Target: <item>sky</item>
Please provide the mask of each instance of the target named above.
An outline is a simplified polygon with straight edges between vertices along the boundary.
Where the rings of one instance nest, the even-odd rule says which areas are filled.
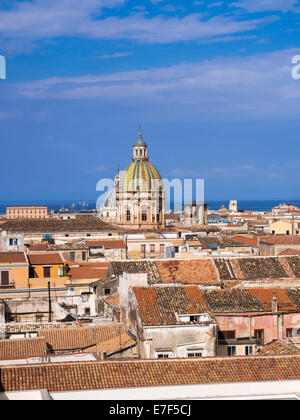
[[[137,140],[139,123],[143,128],[143,136],[149,147],[150,158],[164,178],[205,178],[205,200],[256,200],[300,198],[299,184],[300,166],[300,81],[292,78],[292,58],[300,53],[300,4],[298,0],[238,0],[234,1],[144,0],[0,0],[0,54],[6,58],[7,78],[0,81],[0,137],[1,141],[0,200],[97,200],[96,186],[99,179],[114,177],[118,167],[125,168],[131,161],[133,143]]]

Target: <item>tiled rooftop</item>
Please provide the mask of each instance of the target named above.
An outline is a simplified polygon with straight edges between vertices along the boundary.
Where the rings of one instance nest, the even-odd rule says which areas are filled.
[[[124,241],[122,240],[96,240],[92,241],[87,241],[86,244],[89,247],[104,247],[104,249],[126,249],[126,245]]]
[[[278,279],[300,278],[300,256],[272,257],[264,257],[256,256],[258,257],[220,258],[213,258],[221,280],[255,280]]]
[[[273,236],[268,236],[260,237],[260,242],[270,244],[278,244],[278,245],[282,244],[286,245],[287,244],[300,244],[300,235],[271,235]]]
[[[300,312],[300,289],[259,288],[250,288],[248,289],[229,289],[214,291],[208,291],[203,295],[207,304],[213,313],[236,313],[259,312],[272,312],[272,301],[273,297],[276,297],[278,304],[278,310],[285,312]]]
[[[63,265],[64,263],[63,259],[59,253],[41,253],[37,254],[28,254],[28,259],[31,265]]]
[[[161,283],[160,275],[156,263],[151,261],[142,260],[138,261],[112,261],[110,267],[113,275],[119,276],[123,274],[124,272],[129,273],[147,273],[149,280],[150,284],[154,284]]]
[[[57,329],[39,330],[38,335],[40,337],[44,337],[50,349],[54,351],[75,350],[81,350],[89,348],[105,342],[126,333],[124,325],[116,323],[114,324],[110,324],[92,327],[71,328],[65,329]]]
[[[105,268],[91,267],[87,267],[81,266],[79,267],[70,267],[70,268],[67,273],[67,276],[70,277],[70,280],[91,279],[94,280],[104,279],[108,270]]]
[[[253,247],[257,247],[258,245],[258,237],[253,236],[253,237],[246,236],[242,235],[236,235],[230,238],[233,239],[231,240],[241,243],[249,245]]]
[[[108,305],[113,306],[118,306],[120,302],[119,295],[120,294],[116,294],[116,295],[111,296],[104,299],[104,300]]]
[[[47,347],[45,338],[27,338],[25,339],[18,339],[4,340],[0,340],[0,359],[18,359],[38,356],[42,356],[46,354]]]
[[[57,392],[83,390],[92,390],[163,386],[233,383],[275,381],[285,381],[300,380],[300,355],[286,355],[284,356],[261,356],[199,359],[191,360],[190,359],[125,361],[114,361],[61,364],[55,364],[36,366],[4,367],[0,369],[0,376],[1,380],[0,387],[4,392],[46,389],[50,392]]]
[[[263,308],[259,300],[250,294],[249,290],[229,289],[224,290],[211,291],[204,294],[204,298],[212,312],[217,313],[232,313],[255,312],[263,312]]]
[[[1,252],[0,255],[0,264],[10,264],[27,263],[27,261],[24,253],[15,253],[11,252],[9,253],[5,253]]]
[[[138,314],[144,326],[177,325],[185,325],[186,323],[179,320],[176,314],[180,315],[189,314],[199,314],[208,313],[209,310],[203,298],[202,293],[197,286],[186,286],[182,287],[174,286],[167,286],[165,287],[134,287],[132,290],[137,300],[138,306]]]
[[[279,256],[291,256],[295,255],[300,256],[300,250],[297,250],[289,248],[285,250],[280,253]]]
[[[75,219],[65,220],[53,219],[35,220],[9,221],[3,224],[1,228],[5,231],[16,232],[44,233],[46,234],[58,232],[108,232],[113,231],[117,229],[117,227],[102,221],[100,218],[92,216],[82,216]]]
[[[211,245],[214,245],[221,249],[228,248],[236,248],[240,246],[246,247],[251,245],[246,243],[240,244],[236,242],[237,241],[231,239],[227,236],[221,235],[217,235],[219,236],[205,237],[201,237],[200,235],[198,239],[203,250],[204,249],[211,249]]]
[[[195,284],[212,285],[216,285],[220,286],[220,282],[218,278],[216,270],[213,263],[211,259],[199,259],[197,260],[175,260],[157,261],[156,264],[158,268],[160,275],[162,283],[172,283]]]
[[[266,345],[262,348],[259,350],[258,354],[261,355],[272,355],[293,354],[300,354],[300,348],[297,347],[292,343],[281,340],[276,340]]]

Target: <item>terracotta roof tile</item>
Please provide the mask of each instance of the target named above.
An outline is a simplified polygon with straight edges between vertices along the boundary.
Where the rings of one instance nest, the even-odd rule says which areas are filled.
[[[10,252],[12,253],[0,253],[0,264],[10,264],[27,263],[27,261],[24,253],[16,253]]]
[[[82,216],[75,219],[65,220],[54,219],[32,220],[24,220],[20,221],[16,220],[7,222],[2,225],[2,230],[7,231],[13,232],[36,233],[34,232],[49,234],[59,232],[108,232],[112,231],[117,230],[116,226],[109,224],[101,220],[100,218],[92,216]]]
[[[260,237],[260,242],[263,243],[272,244],[276,244],[280,245],[281,244],[300,244],[300,235],[273,235],[271,236],[266,236]]]
[[[31,265],[62,265],[65,263],[64,262],[60,254],[56,253],[40,253],[38,254],[28,254],[28,259]]]
[[[295,312],[300,311],[300,289],[261,288],[250,288],[248,289],[229,289],[214,291],[207,291],[203,296],[207,304],[213,313],[236,313],[259,312],[272,312],[272,301],[273,297],[277,297],[278,307],[278,311],[291,312]]]
[[[281,256],[291,256],[296,255],[300,256],[300,250],[297,250],[288,248],[288,249],[285,250],[278,255]]]
[[[103,247],[106,249],[126,249],[126,245],[124,241],[122,240],[96,240],[92,241],[87,241],[86,244],[89,247]]]
[[[211,259],[199,259],[197,260],[175,260],[157,261],[156,263],[161,279],[163,283],[181,283],[185,284],[220,285],[220,281],[219,281],[215,267]]]
[[[291,354],[300,354],[300,349],[297,347],[292,343],[281,340],[276,340],[270,343],[269,343],[260,349],[258,353],[260,355],[272,355]]]
[[[71,280],[90,279],[95,280],[104,279],[106,275],[108,269],[104,268],[94,267],[70,267],[69,271],[67,272],[68,278],[69,276]]]
[[[158,386],[167,386],[201,384],[218,384],[252,382],[300,380],[300,355],[284,355],[282,356],[261,356],[200,359],[190,360],[152,360],[130,361],[114,361],[61,364],[54,364],[35,366],[5,367],[0,368],[1,386],[3,392],[46,389],[50,392],[58,392],[84,390],[116,389]]]
[[[236,236],[231,237],[232,240],[249,245],[254,246],[252,247],[257,247],[258,245],[258,237],[252,237],[240,235],[236,235]]]
[[[111,296],[104,299],[104,300],[108,305],[113,306],[118,306],[120,303],[119,294],[117,294],[112,296]]]
[[[115,322],[114,324],[110,324],[92,327],[71,328],[65,329],[57,329],[39,330],[38,335],[40,337],[44,337],[48,345],[53,351],[76,350],[83,350],[104,342],[110,340],[115,337],[120,337],[120,334],[126,333],[124,325]]]
[[[165,287],[134,287],[132,290],[137,300],[138,306],[138,314],[144,326],[177,325],[185,325],[187,322],[180,321],[177,315],[192,314],[199,314],[208,313],[209,311],[200,289],[196,286],[186,286],[182,287],[174,286],[167,286]]]
[[[18,339],[4,340],[0,340],[0,359],[16,359],[32,357],[38,356],[42,356],[46,354],[47,347],[45,338],[28,338],[24,339]]]

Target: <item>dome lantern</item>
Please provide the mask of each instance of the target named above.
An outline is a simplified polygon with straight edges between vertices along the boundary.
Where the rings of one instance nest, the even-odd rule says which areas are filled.
[[[139,126],[139,138],[133,147],[133,160],[147,160],[148,158],[147,144],[143,139],[142,133],[141,126]]]

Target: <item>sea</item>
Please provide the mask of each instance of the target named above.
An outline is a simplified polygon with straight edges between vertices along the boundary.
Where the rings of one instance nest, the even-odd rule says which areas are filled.
[[[91,210],[96,208],[96,201],[92,200],[81,201],[75,200],[68,200],[64,201],[56,200],[38,200],[34,201],[0,201],[0,215],[5,215],[6,211],[6,207],[13,206],[47,206],[49,210],[58,211],[63,208],[72,211],[76,211]],[[238,200],[238,210],[263,211],[271,211],[272,208],[280,204],[285,202],[285,200]],[[217,210],[223,205],[228,208],[229,204],[229,200],[217,201],[210,201],[206,201],[209,210]],[[300,200],[291,200],[291,202],[300,204]],[[174,207],[174,203],[171,203],[170,208],[173,209]]]

